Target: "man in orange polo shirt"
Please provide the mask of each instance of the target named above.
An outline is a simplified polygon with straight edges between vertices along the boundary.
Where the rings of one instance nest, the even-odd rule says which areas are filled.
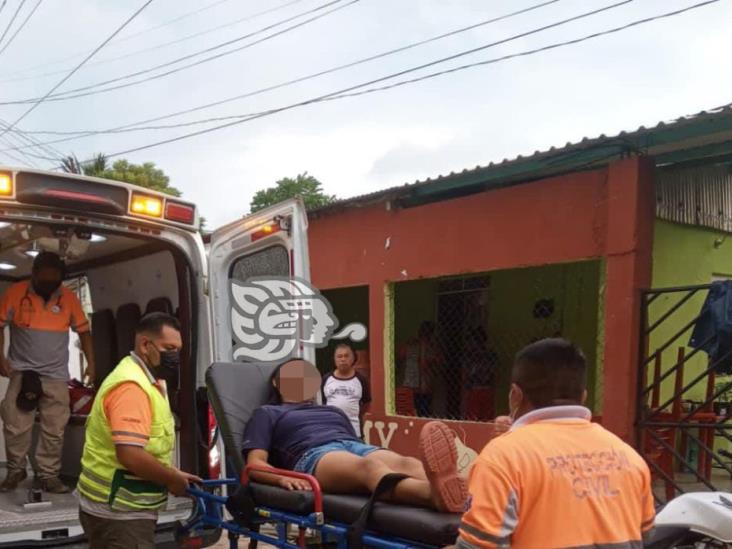
[[[461,549],[511,547],[531,549],[585,547],[642,548],[644,538],[652,531],[655,515],[649,468],[636,451],[613,434],[590,421],[592,412],[583,406],[586,396],[586,361],[581,351],[567,340],[546,339],[528,346],[517,355],[513,369],[509,402],[513,421],[508,432],[492,440],[478,457],[470,475],[468,509],[463,516],[456,548]]]
[[[201,482],[200,478],[173,467],[175,436],[174,418],[168,401],[165,383],[160,377],[167,371],[179,369],[182,344],[179,320],[165,313],[150,313],[141,319],[136,329],[134,350],[120,362],[100,386],[87,424],[81,474],[78,485],[81,523],[88,538],[90,549],[155,548],[155,527],[159,510],[165,506],[168,492],[184,497],[189,482]]]
[[[66,493],[71,491],[59,478],[64,431],[70,415],[68,384],[69,328],[77,332],[88,364],[86,376],[93,383],[94,373],[94,361],[89,323],[75,294],[62,284],[65,273],[65,264],[58,255],[43,251],[34,259],[31,280],[19,282],[11,286],[0,299],[0,375],[11,378],[4,399],[0,405],[7,456],[7,476],[0,486],[0,492],[13,491],[27,477],[26,466],[37,408],[40,413],[41,428],[36,452],[37,476],[43,490],[54,493]],[[10,329],[9,356],[4,355],[4,329],[7,325]]]

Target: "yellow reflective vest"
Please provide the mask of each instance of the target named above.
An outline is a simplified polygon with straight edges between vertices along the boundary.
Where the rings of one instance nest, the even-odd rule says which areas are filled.
[[[113,389],[123,383],[134,382],[144,390],[150,401],[152,413],[151,437],[143,449],[164,465],[170,467],[175,441],[174,419],[167,399],[150,380],[149,375],[130,355],[122,360],[103,382],[97,394],[90,414],[87,420],[85,444],[81,462],[82,470],[78,484],[78,490],[85,497],[95,502],[108,503],[113,510],[126,511],[148,511],[160,509],[167,502],[167,491],[164,486],[142,479],[125,470],[118,461],[110,427],[104,411],[104,398]]]

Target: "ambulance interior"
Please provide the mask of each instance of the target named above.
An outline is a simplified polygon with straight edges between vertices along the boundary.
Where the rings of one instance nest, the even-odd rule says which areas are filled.
[[[65,258],[67,266],[66,285],[77,294],[91,322],[96,367],[97,385],[133,347],[135,325],[146,312],[160,311],[176,315],[181,321],[184,345],[179,372],[165,378],[169,399],[176,418],[177,440],[175,460],[183,470],[202,473],[197,464],[205,464],[206,446],[199,443],[202,433],[206,433],[206,424],[197,425],[195,419],[207,416],[196,411],[205,409],[195,385],[195,310],[197,306],[190,267],[183,254],[160,238],[131,233],[93,232],[84,227],[10,221],[0,218],[0,293],[15,282],[30,277],[33,258],[41,251],[53,251]],[[28,467],[29,478],[13,493],[0,494],[0,545],[9,538],[4,535],[41,528],[51,536],[73,536],[76,532],[78,502],[73,494],[63,495],[43,494],[43,505],[26,505],[30,497],[32,471]],[[63,480],[74,487],[79,474],[86,415],[72,414],[64,439],[61,474]],[[85,362],[76,334],[71,333],[69,350],[70,377],[81,380]],[[180,519],[181,510],[190,506],[189,500],[171,500],[168,509]],[[4,437],[0,431],[0,475],[4,478],[6,461]],[[8,380],[0,377],[0,396],[4,396]],[[34,447],[39,426],[38,417],[34,429]],[[9,335],[6,327],[5,338],[7,352]]]

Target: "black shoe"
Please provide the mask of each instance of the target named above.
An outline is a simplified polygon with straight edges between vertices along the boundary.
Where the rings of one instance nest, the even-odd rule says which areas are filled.
[[[15,470],[9,471],[5,479],[0,486],[0,492],[10,492],[16,490],[19,484],[24,481],[27,477],[27,472],[23,469],[19,470]]]

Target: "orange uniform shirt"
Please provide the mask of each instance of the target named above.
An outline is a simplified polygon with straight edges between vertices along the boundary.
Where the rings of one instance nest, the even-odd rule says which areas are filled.
[[[46,301],[34,292],[30,281],[22,281],[12,285],[0,298],[0,329],[10,326],[10,342],[8,356],[12,368],[16,371],[32,370],[42,376],[57,379],[68,379],[69,343],[69,329],[82,333],[88,332],[90,327],[79,300],[75,294],[63,285]]]
[[[655,513],[649,468],[633,448],[599,425],[590,422],[590,411],[580,406],[563,406],[536,410],[520,418],[508,433],[493,440],[485,447],[472,468],[469,483],[469,508],[462,519],[457,547],[461,549],[509,547],[535,549],[590,547],[641,548],[643,537],[653,528]]]
[[[110,427],[112,439],[115,445],[133,445],[143,447],[147,445],[150,436],[152,421],[152,408],[149,398],[143,389],[136,382],[125,382],[115,387],[106,394],[103,403],[104,413]],[[132,353],[133,357],[144,371],[151,383],[166,397],[167,391],[164,380],[156,380],[143,362]]]
[[[107,393],[103,401],[104,412],[111,430],[112,439],[115,444],[133,445],[143,447],[148,443],[151,429],[152,417],[152,409],[147,394],[137,383],[127,382],[119,385]]]

